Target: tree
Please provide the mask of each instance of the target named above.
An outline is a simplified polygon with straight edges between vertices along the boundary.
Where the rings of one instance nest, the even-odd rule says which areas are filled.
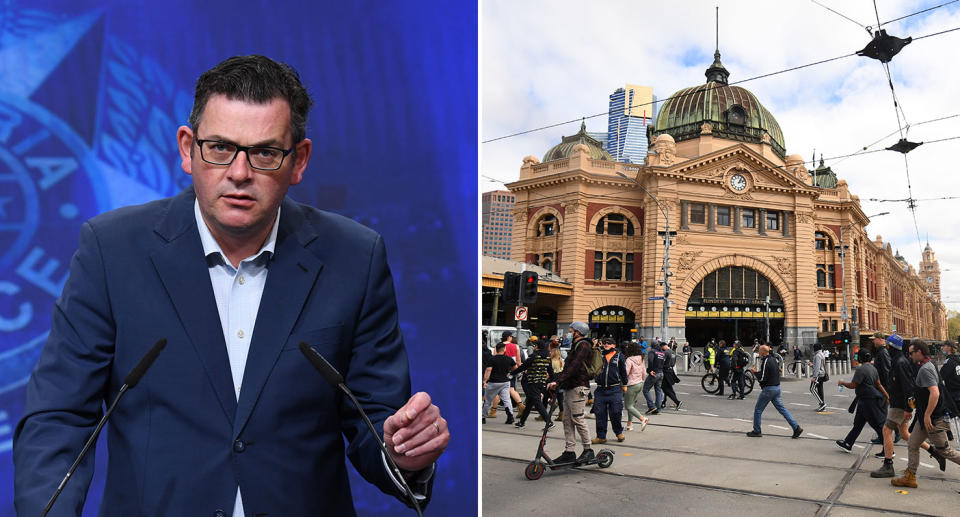
[[[948,311],[947,328],[948,326],[948,339],[956,341],[960,338],[960,312],[952,311]]]

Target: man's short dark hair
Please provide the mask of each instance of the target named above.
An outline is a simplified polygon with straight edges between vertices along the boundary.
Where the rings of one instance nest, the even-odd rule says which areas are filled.
[[[925,341],[915,338],[910,341],[910,345],[914,348],[915,351],[920,351],[924,357],[930,357],[930,352],[929,345]]]
[[[306,137],[306,121],[312,102],[295,69],[283,63],[279,63],[261,55],[230,57],[201,75],[196,84],[194,104],[188,121],[195,134],[207,102],[212,95],[223,94],[229,99],[259,104],[264,104],[274,99],[280,98],[288,101],[291,112],[291,133],[294,145],[300,142]]]
[[[497,352],[504,351],[506,346],[506,343],[502,342],[498,343],[497,342],[495,349]]]

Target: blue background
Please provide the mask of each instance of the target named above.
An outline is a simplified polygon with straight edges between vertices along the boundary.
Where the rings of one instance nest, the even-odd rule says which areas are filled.
[[[230,55],[263,54],[296,67],[315,101],[306,133],[314,142],[314,154],[302,184],[291,188],[290,197],[356,219],[383,234],[397,289],[401,323],[411,361],[413,388],[429,392],[448,420],[453,440],[440,462],[430,514],[476,513],[477,494],[476,390],[476,361],[456,361],[455,345],[472,352],[476,326],[477,202],[477,4],[437,1],[421,2],[165,1],[8,0],[0,8],[0,516],[13,516],[11,434],[22,412],[25,383],[49,331],[50,313],[77,244],[79,224],[93,215],[121,206],[173,195],[191,180],[181,171],[175,144],[176,127],[186,123],[192,101],[194,80],[204,71]],[[381,494],[353,473],[354,501],[360,514],[409,514],[400,503]],[[95,515],[105,472],[99,467],[83,515]],[[98,465],[102,465],[106,447],[98,448]]]

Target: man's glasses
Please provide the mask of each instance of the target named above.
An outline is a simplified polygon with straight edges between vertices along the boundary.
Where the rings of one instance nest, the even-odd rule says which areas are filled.
[[[266,146],[245,146],[217,140],[210,140],[196,139],[203,161],[215,165],[230,165],[241,151],[245,152],[249,164],[253,169],[269,171],[278,170],[282,165],[285,157],[292,152],[294,148],[284,150],[279,148]]]

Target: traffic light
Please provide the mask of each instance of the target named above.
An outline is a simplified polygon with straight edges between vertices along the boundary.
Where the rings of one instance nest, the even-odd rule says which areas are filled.
[[[504,272],[504,282],[502,296],[504,303],[517,304],[519,301],[521,277],[520,273],[514,272]]]
[[[536,302],[538,290],[538,273],[531,271],[523,271],[521,279],[521,294],[520,301],[525,304],[531,304]]]
[[[850,344],[851,342],[851,335],[849,331],[841,331],[838,335],[839,339],[840,337],[841,344]]]

